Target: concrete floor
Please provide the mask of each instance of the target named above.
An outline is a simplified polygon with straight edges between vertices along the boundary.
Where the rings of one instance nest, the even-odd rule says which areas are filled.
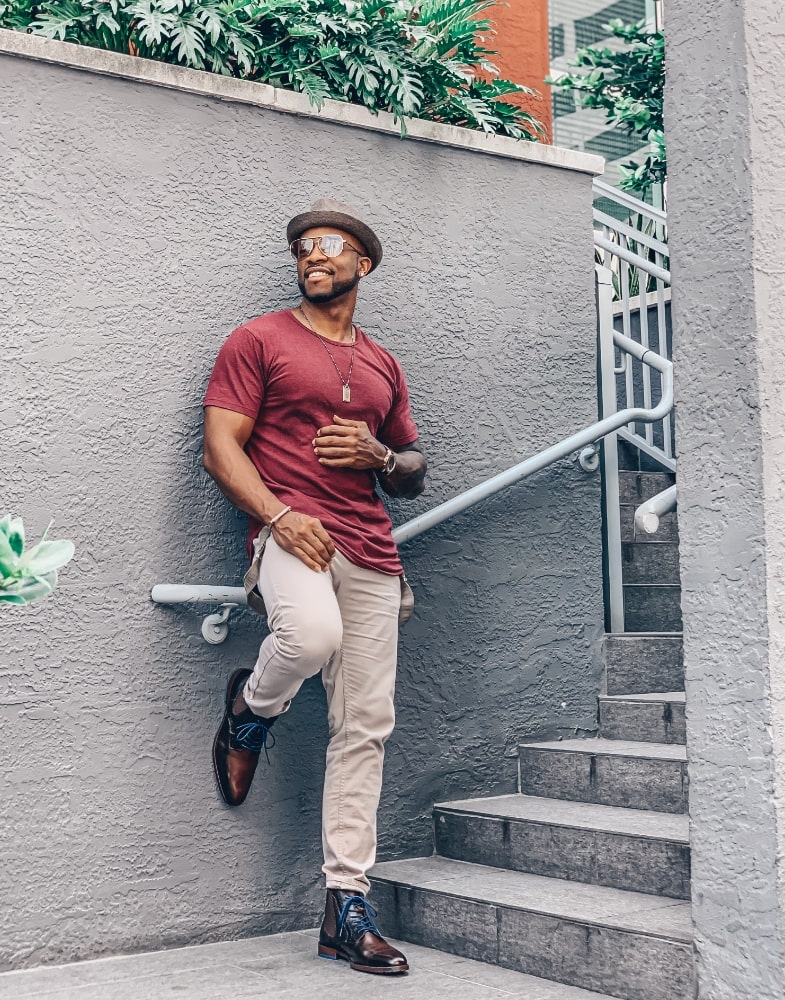
[[[310,1000],[323,995],[344,995],[347,990],[365,1000],[499,1000],[513,996],[521,1000],[611,1000],[591,993],[410,944],[399,945],[409,959],[411,972],[404,976],[374,976],[351,971],[347,963],[322,960],[316,957],[316,930],[298,932],[0,974],[0,1000],[220,1000],[296,1000]]]

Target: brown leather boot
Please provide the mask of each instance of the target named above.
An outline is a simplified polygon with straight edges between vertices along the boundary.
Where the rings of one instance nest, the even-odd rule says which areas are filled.
[[[213,742],[213,763],[220,793],[227,805],[238,806],[244,801],[249,791],[262,749],[267,750],[269,731],[277,717],[267,719],[254,715],[249,708],[237,716],[233,711],[234,702],[252,671],[240,669],[234,672],[229,680],[226,691],[224,717]]]
[[[409,967],[405,956],[382,938],[374,922],[376,912],[362,895],[338,889],[328,889],[324,918],[320,930],[318,953],[320,957],[333,960],[342,959],[348,961],[352,969],[373,974],[399,974],[408,972]]]

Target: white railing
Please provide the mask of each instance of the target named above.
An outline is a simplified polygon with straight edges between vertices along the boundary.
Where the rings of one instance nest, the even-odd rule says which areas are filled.
[[[608,269],[610,288],[598,283],[598,325],[600,352],[602,412],[607,413],[640,404],[647,408],[656,404],[664,389],[652,368],[634,370],[627,358],[616,359],[609,329],[614,329],[672,361],[670,314],[671,286],[665,213],[599,181],[595,181],[594,238],[596,260]],[[625,441],[655,460],[661,467],[672,472],[677,468],[672,417],[670,410],[661,420],[645,424],[633,420],[604,441],[604,485],[609,631],[624,632],[621,525],[619,503],[618,440]],[[647,531],[658,517],[662,502],[675,503],[675,487],[664,500],[658,496],[640,507],[635,519],[635,529]],[[598,199],[605,199],[605,206],[596,204]]]
[[[670,325],[670,277],[665,213],[599,181],[594,181],[595,206],[594,213],[594,240],[597,262],[611,271],[613,292],[612,315],[615,328],[668,360],[672,359]],[[633,420],[618,435],[654,458],[666,469],[674,472],[676,466],[672,419],[670,412],[659,421],[649,425]],[[615,371],[620,408],[633,408],[639,404],[648,409],[655,405],[660,389],[657,378],[648,367],[636,374],[630,366],[623,364]],[[595,205],[600,197],[613,203],[613,215]]]
[[[677,504],[677,486],[673,485],[646,501],[637,508],[634,515],[634,525],[636,530],[649,534],[654,534],[658,531],[661,517],[665,514],[676,510]]]
[[[580,452],[581,465],[589,472],[598,466],[593,460],[602,439],[615,441],[616,436],[626,425],[657,423],[671,411],[673,399],[672,365],[667,359],[616,330],[606,321],[602,322],[603,309],[600,309],[601,342],[610,346],[612,368],[614,351],[618,351],[626,364],[652,370],[658,374],[659,389],[657,405],[619,408],[614,392],[611,405],[604,405],[601,419],[554,445],[394,529],[393,536],[399,544],[414,538],[431,528],[571,454]],[[162,604],[203,603],[219,604],[219,610],[205,618],[202,625],[202,633],[207,642],[220,643],[228,634],[228,617],[234,608],[247,602],[243,588],[219,585],[159,584],[152,588],[151,597],[154,602]],[[606,317],[612,298],[611,284],[612,277],[608,269],[597,267],[598,302],[603,304]]]

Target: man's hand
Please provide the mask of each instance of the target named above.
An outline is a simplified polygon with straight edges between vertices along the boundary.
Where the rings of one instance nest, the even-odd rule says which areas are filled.
[[[373,436],[365,422],[341,418],[334,415],[334,424],[320,428],[312,442],[315,453],[320,463],[326,466],[363,470],[372,469],[377,470],[382,467],[384,457],[387,451],[386,447]]]
[[[327,570],[335,552],[334,544],[320,521],[316,518],[290,510],[274,523],[272,530],[273,536],[280,547],[298,558],[307,566],[318,573]]]

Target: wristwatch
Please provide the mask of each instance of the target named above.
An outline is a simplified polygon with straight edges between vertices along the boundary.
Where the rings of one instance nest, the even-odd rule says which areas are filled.
[[[385,454],[382,467],[380,470],[381,474],[388,476],[393,472],[396,466],[396,458],[394,452],[388,447]]]

